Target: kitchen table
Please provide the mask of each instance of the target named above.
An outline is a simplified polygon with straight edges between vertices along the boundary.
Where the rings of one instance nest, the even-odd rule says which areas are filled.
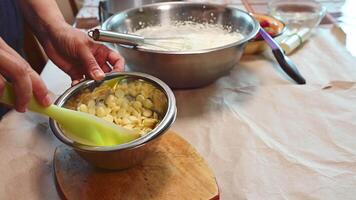
[[[214,171],[220,190],[222,199],[356,199],[356,59],[345,49],[345,35],[336,24],[321,25],[303,46],[290,56],[307,80],[307,85],[296,85],[286,77],[268,51],[261,55],[245,56],[229,73],[212,84],[198,89],[174,91],[177,100],[178,116],[172,129],[192,144],[205,159]],[[52,162],[54,150],[60,143],[48,129],[48,118],[29,112],[24,115],[11,110],[0,122],[0,199],[59,199],[55,188]],[[56,97],[70,86],[70,78],[49,61],[41,76]]]

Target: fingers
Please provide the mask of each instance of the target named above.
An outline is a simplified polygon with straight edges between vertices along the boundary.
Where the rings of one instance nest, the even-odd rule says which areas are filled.
[[[45,107],[49,106],[52,102],[47,88],[43,82],[40,77],[36,72],[31,69],[30,69],[28,73],[29,73],[32,84],[32,87],[34,96],[39,104]]]
[[[113,66],[113,71],[123,71],[124,69],[124,58],[119,54],[113,51],[109,50],[110,51],[107,58],[108,62]]]
[[[93,80],[102,80],[105,76],[105,72],[116,71],[122,71],[124,68],[124,59],[118,54],[103,45],[96,43],[92,40],[84,33],[73,28],[71,28],[64,34],[60,34],[52,37],[50,42],[46,46],[46,52],[53,62],[57,65],[64,71],[71,76],[73,82],[71,83],[75,84],[84,77],[95,79]],[[76,64],[80,62],[80,65]]]
[[[61,71],[62,70],[70,76],[72,80],[79,79],[83,77],[83,75],[79,67],[76,67],[75,63],[73,62],[69,62],[67,61],[71,59],[63,59],[60,53],[50,44],[48,44],[47,47],[47,53],[50,53],[50,57],[53,62],[58,66],[60,66]]]
[[[24,60],[16,53],[12,51],[4,50],[1,47],[0,52],[0,73],[10,79],[12,84],[15,97],[15,109],[20,112],[25,112],[28,104],[32,96],[34,95],[40,105],[45,106],[50,105],[51,101],[49,96],[48,91],[45,85],[36,72],[30,67],[28,63]],[[3,89],[4,83],[5,85],[5,80],[0,77],[0,90]]]
[[[99,45],[99,46],[96,50],[94,55],[98,64],[99,64],[104,72],[110,72],[111,70],[118,71],[123,71],[124,67],[124,59],[117,53],[111,50],[107,47],[103,45]],[[113,69],[112,70],[109,66],[108,68],[107,62],[111,64],[113,67]]]
[[[32,85],[31,80],[28,74],[26,69],[28,65],[20,56],[16,55],[12,55],[5,51],[1,49],[0,52],[0,73],[6,76],[11,79],[13,86],[14,92],[16,97],[15,102],[15,107],[17,111],[21,112],[25,112],[28,103],[32,95]]]
[[[22,80],[16,79],[12,82],[13,86],[13,89],[16,97],[15,102],[15,107],[18,112],[25,112],[28,104],[32,96],[32,87],[31,78],[30,80],[29,76],[24,76],[23,75]]]
[[[112,69],[107,63],[103,63],[105,64],[101,65],[101,69],[106,73],[110,73],[108,72],[112,71]]]
[[[99,66],[101,66],[106,63],[106,62],[108,55],[109,49],[105,46],[103,45],[99,45],[94,43],[94,56]]]
[[[75,80],[73,80],[71,84],[71,86],[73,86],[79,83],[81,81],[77,79]]]
[[[123,71],[124,61],[124,59],[117,53],[111,50],[107,47],[103,45],[95,44],[96,45],[94,48],[96,47],[95,53],[94,55],[97,62],[101,68],[105,73],[107,73],[111,71]],[[113,67],[111,69],[110,65],[110,63]]]
[[[121,55],[113,51],[107,47],[103,45],[99,45],[98,49],[96,50],[95,57],[97,60],[100,66],[102,66],[107,62],[109,62],[113,67],[113,69],[112,70],[117,71],[123,71],[125,62],[123,57],[121,57]],[[105,71],[104,68],[103,70]],[[111,68],[110,70],[111,72]]]
[[[78,67],[74,67],[74,65],[72,65],[68,63],[68,65],[67,63],[63,65],[67,65],[67,67],[68,67],[66,71],[63,68],[62,70],[66,72],[71,78],[73,80],[79,80],[84,79],[82,78],[86,75],[83,74],[83,70],[80,70],[82,69]]]
[[[90,50],[89,47],[84,47],[79,50],[79,56],[84,67],[91,77],[92,78],[95,80],[102,80],[105,76],[104,72],[102,70],[99,66],[94,56]]]

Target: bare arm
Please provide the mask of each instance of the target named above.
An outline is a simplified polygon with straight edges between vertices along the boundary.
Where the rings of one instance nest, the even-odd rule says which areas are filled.
[[[48,36],[69,26],[65,21],[63,16],[60,11],[55,1],[53,0],[18,0],[24,16],[28,23],[32,26],[33,30],[40,39],[44,37]]]

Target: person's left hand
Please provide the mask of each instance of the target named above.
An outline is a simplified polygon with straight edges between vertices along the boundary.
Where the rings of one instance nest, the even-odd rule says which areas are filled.
[[[124,60],[121,55],[111,50],[107,47],[101,44],[95,42],[83,32],[68,25],[64,27],[59,31],[49,35],[48,37],[43,37],[41,42],[44,47],[46,53],[52,61],[72,78],[72,84],[76,84],[86,76],[95,80],[99,80],[103,79],[106,73],[112,71],[122,71],[124,68]]]

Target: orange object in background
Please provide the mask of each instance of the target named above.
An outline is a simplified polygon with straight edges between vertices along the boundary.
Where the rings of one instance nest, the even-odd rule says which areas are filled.
[[[253,15],[259,22],[261,27],[265,29],[272,37],[273,38],[275,38],[283,34],[283,33],[286,29],[285,24],[279,20],[273,17],[268,15],[258,14],[253,14]],[[247,43],[246,48],[245,46],[244,54],[255,54],[260,53],[266,49],[268,47],[266,43],[260,35],[258,34],[254,39]]]

